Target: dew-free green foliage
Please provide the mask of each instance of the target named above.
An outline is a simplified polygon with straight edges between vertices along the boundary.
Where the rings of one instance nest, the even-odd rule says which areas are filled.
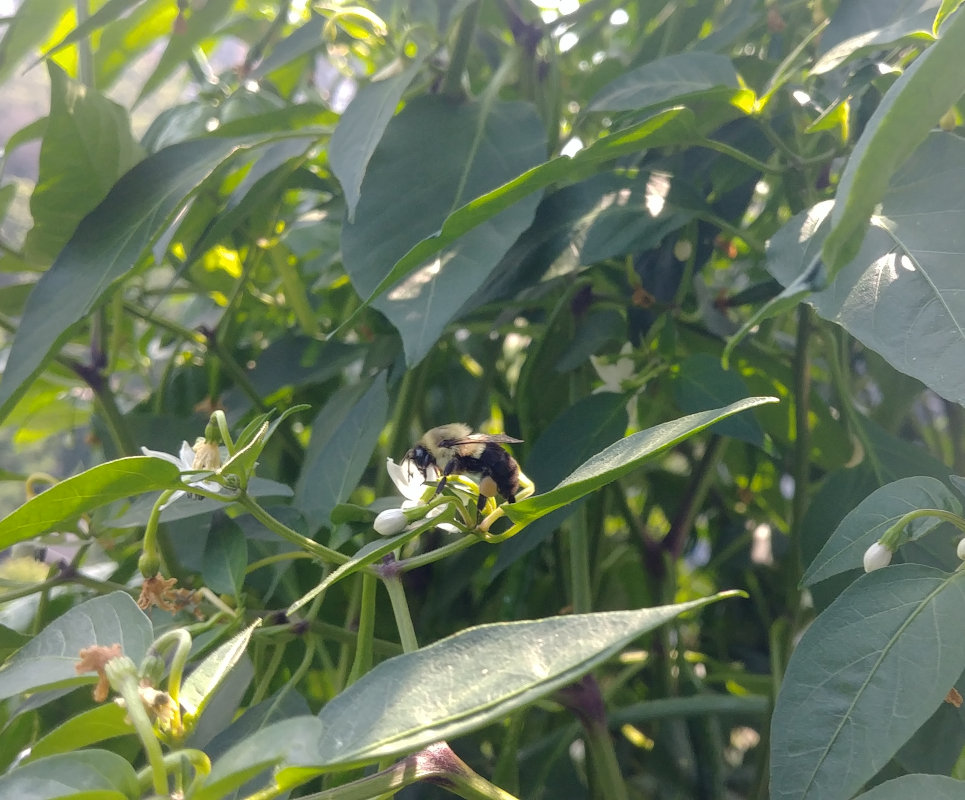
[[[0,26],[1,157],[0,173],[0,796],[109,798],[440,797],[600,800],[882,800],[963,795],[965,739],[962,558],[965,451],[965,224],[961,210],[965,12],[955,0],[584,2],[560,10],[519,0],[331,4],[312,0],[22,0]],[[404,457],[425,430],[451,421],[522,440],[507,447],[523,474],[514,504],[505,478],[479,503],[480,474],[424,475]],[[863,575],[864,553],[877,543],[891,563]],[[43,96],[42,118],[23,116]]]

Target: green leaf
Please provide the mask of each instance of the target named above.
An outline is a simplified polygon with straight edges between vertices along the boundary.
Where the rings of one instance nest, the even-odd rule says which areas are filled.
[[[596,165],[650,147],[672,146],[700,140],[693,111],[683,108],[672,108],[661,112],[637,124],[603,137],[573,157],[561,156],[532,168],[517,177],[456,209],[445,218],[440,231],[425,237],[412,246],[371,289],[366,289],[383,273],[384,263],[373,263],[371,274],[363,276],[361,283],[356,284],[360,292],[368,291],[368,295],[359,309],[343,323],[340,329],[347,329],[359,313],[377,297],[411,273],[433,256],[473,229],[531,194],[560,181],[580,179],[596,171]],[[358,242],[359,250],[371,247],[371,240]],[[405,235],[399,232],[400,241]],[[404,185],[410,180],[407,175]]]
[[[775,800],[849,798],[880,769],[933,713],[965,668],[965,639],[960,634],[961,611],[965,602],[965,571],[948,574],[919,564],[898,564],[867,574],[848,587],[806,631],[790,659],[771,723],[771,797]]]
[[[7,657],[14,653],[30,641],[32,637],[12,629],[4,625],[0,625],[0,662],[5,661]]]
[[[197,719],[202,713],[214,694],[237,664],[244,654],[253,632],[261,623],[260,618],[209,654],[186,679],[181,689],[179,700],[185,712],[186,718]]]
[[[127,760],[112,752],[91,749],[80,752],[55,755],[23,765],[0,777],[0,796],[22,800],[52,800],[56,798],[77,797],[86,800],[134,800],[141,796],[136,772]]]
[[[439,96],[423,96],[411,102],[389,124],[371,159],[362,186],[354,223],[345,221],[341,241],[345,268],[359,293],[366,297],[380,290],[386,278],[386,265],[395,264],[420,242],[436,235],[453,211],[519,176],[545,159],[546,144],[544,127],[530,104],[515,102],[476,103],[457,105]],[[400,331],[409,365],[419,363],[466,301],[481,286],[507,250],[532,220],[539,197],[526,195],[510,210],[485,218],[453,240],[431,261],[420,258],[418,268],[391,290],[373,303]]]
[[[960,800],[965,785],[962,781],[942,775],[919,775],[906,775],[880,784],[872,789],[857,796],[854,800],[908,800],[913,797],[931,800]]]
[[[144,250],[167,224],[168,220],[187,200],[214,169],[237,150],[260,143],[254,139],[228,139],[211,138],[175,144],[140,162],[117,182],[104,200],[82,220],[68,243],[52,265],[41,277],[29,298],[8,358],[0,387],[0,420],[6,416],[53,354],[54,349],[66,341],[75,325],[86,318],[100,303],[112,284],[135,266]]]
[[[472,627],[422,649],[386,660],[324,706],[319,714],[323,732],[310,759],[298,766],[350,767],[398,757],[440,740],[453,738],[493,722],[573,681],[612,656],[634,639],[688,611],[736,594],[724,592],[713,597],[675,605],[636,610],[595,613]]]
[[[308,762],[321,733],[322,727],[317,717],[301,716],[280,721],[256,731],[242,740],[214,762],[210,773],[205,780],[193,786],[188,794],[188,800],[219,800],[267,768],[284,762],[291,763]]]
[[[69,0],[24,0],[19,6],[12,20],[8,23],[0,42],[0,82],[5,82],[13,73],[20,61],[32,51],[40,46],[45,38],[57,27],[64,15],[74,4]]]
[[[140,663],[154,638],[151,623],[129,595],[123,592],[115,592],[108,595],[94,598],[74,607],[48,625],[22,649],[0,668],[0,699],[45,687],[49,688],[71,686],[93,682],[96,677],[90,673],[79,675],[75,670],[81,649],[95,645],[108,646],[117,643],[122,645],[123,653],[136,663]]]
[[[31,745],[30,751],[22,763],[26,763],[57,754],[70,752],[110,739],[134,734],[134,728],[128,719],[125,709],[115,703],[103,703],[72,717],[59,725]]]
[[[405,91],[418,73],[430,50],[425,44],[419,48],[417,57],[395,71],[392,75],[370,83],[362,87],[342,115],[330,141],[328,154],[330,167],[343,188],[349,223],[354,221],[356,207],[359,201],[362,183],[370,160]]]
[[[43,58],[48,59],[55,53],[67,46],[83,39],[96,30],[100,29],[124,16],[130,9],[145,1],[143,0],[108,0],[103,5],[67,34],[58,42],[44,52]]]
[[[330,514],[337,505],[347,499],[357,485],[370,459],[388,415],[388,399],[385,374],[380,374],[370,385],[360,384],[335,393],[313,421],[311,436],[295,491],[294,506],[301,511],[311,530],[331,525]]]
[[[723,369],[719,359],[709,354],[700,353],[688,357],[681,362],[673,384],[674,399],[681,411],[692,413],[712,405],[719,406],[748,395],[747,385],[737,372]],[[758,447],[763,447],[763,432],[757,421],[749,414],[729,419],[712,427],[712,432],[740,439]]]
[[[925,139],[941,117],[965,92],[965,60],[960,57],[965,48],[965,14],[957,12],[945,26],[940,39],[915,61],[890,88],[867,124],[850,157],[839,182],[831,220],[832,226],[822,248],[822,257],[832,278],[859,254],[868,227],[869,219],[883,196],[893,174]]]
[[[802,585],[807,586],[847,570],[863,567],[863,553],[904,515],[917,509],[926,508],[941,509],[960,514],[962,510],[960,502],[944,484],[932,477],[918,476],[895,481],[874,491],[845,516],[806,571],[801,581]],[[909,527],[911,539],[918,539],[943,524],[943,520],[931,516],[914,520]]]
[[[213,520],[211,530],[206,540],[202,568],[202,574],[206,587],[219,594],[226,594],[237,597],[242,589],[248,557],[246,540],[243,533],[236,523],[224,514],[218,514]]]
[[[929,1],[909,3],[905,0],[854,0],[839,6],[821,37],[820,44],[821,56],[810,71],[812,75],[823,74],[846,62],[866,54],[879,51],[919,39],[932,39],[934,3]]]
[[[131,133],[127,112],[120,106],[68,77],[55,63],[47,62],[51,85],[51,107],[41,147],[38,182],[29,202],[34,224],[24,245],[27,258],[34,264],[48,266],[67,242],[81,219],[105,197],[119,176],[129,169],[139,160],[141,153]]]
[[[960,403],[965,402],[965,372],[958,368],[965,358],[965,295],[961,291],[961,264],[965,254],[965,212],[958,211],[961,182],[965,179],[965,141],[951,134],[937,133],[931,136],[895,176],[869,231],[856,256],[824,291],[809,295],[808,300],[823,318],[836,322],[902,372],[920,380],[942,396]],[[767,254],[767,269],[785,285],[791,284],[819,252],[829,227],[830,201],[826,201],[795,217],[772,237]]]
[[[153,457],[139,456],[106,462],[56,484],[28,501],[0,521],[0,549],[48,531],[60,524],[72,521],[82,514],[114,501],[145,492],[182,487],[180,473],[176,465]]]
[[[935,17],[932,30],[935,35],[938,35],[939,30],[945,19],[960,6],[963,0],[942,0],[941,5]]]
[[[625,73],[602,89],[589,103],[587,111],[627,111],[648,109],[702,99],[709,99],[732,104],[749,113],[753,104],[753,92],[742,88],[731,60],[725,56],[704,52],[691,52],[671,55],[651,61]]]
[[[584,463],[551,490],[503,507],[507,515],[514,523],[528,523],[560,507],[572,502],[621,477],[636,468],[647,459],[659,454],[720,420],[765,403],[777,402],[776,398],[758,397],[745,399],[721,408],[697,413],[636,433],[613,444]]]
[[[235,0],[209,0],[202,6],[195,7],[186,18],[185,31],[170,36],[168,43],[155,68],[142,87],[134,104],[138,105],[150,94],[157,90],[176,69],[191,59],[193,49],[212,36],[225,16],[230,13]]]

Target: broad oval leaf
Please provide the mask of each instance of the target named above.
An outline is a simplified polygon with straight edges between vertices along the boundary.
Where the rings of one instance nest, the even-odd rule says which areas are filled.
[[[960,367],[965,361],[965,274],[960,267],[965,256],[965,213],[957,210],[965,171],[965,141],[951,134],[937,133],[931,136],[892,179],[892,184],[855,258],[842,270],[827,288],[806,298],[822,317],[838,323],[864,344],[879,353],[897,369],[920,380],[942,396],[959,403],[965,402],[965,374]],[[773,237],[768,248],[767,269],[786,286],[792,284],[820,252],[828,230],[831,201],[826,201],[795,217]]]
[[[588,111],[629,111],[679,103],[700,98],[711,98],[731,103],[749,111],[753,101],[753,93],[741,88],[737,73],[730,59],[722,55],[704,52],[691,52],[671,55],[644,64],[623,74],[605,87],[593,98],[588,107]]]
[[[847,570],[861,568],[865,551],[905,514],[918,509],[927,508],[940,509],[959,514],[962,509],[958,499],[944,484],[932,477],[919,476],[897,480],[874,491],[846,515],[828,539],[805,573],[801,581],[802,585],[807,586]],[[917,539],[942,525],[944,521],[932,516],[914,520],[909,527],[911,538]]]
[[[123,800],[127,798],[133,800],[141,796],[137,775],[132,765],[123,757],[108,751],[93,749],[56,755],[23,765],[0,777],[0,796],[20,800],[53,800],[57,798],[81,796],[90,800]]]
[[[849,159],[838,185],[835,208],[832,214],[832,228],[822,248],[822,257],[832,278],[858,255],[873,211],[884,195],[893,174],[924,140],[940,118],[965,92],[965,60],[960,57],[965,48],[965,13],[958,12],[943,27],[941,38],[914,62],[891,87],[865,127]],[[950,204],[945,209],[958,207]]]
[[[79,675],[76,671],[80,649],[94,645],[109,646],[116,643],[121,644],[123,653],[137,664],[143,659],[153,639],[153,630],[150,621],[129,595],[123,592],[115,592],[85,602],[71,609],[51,623],[0,668],[0,699],[45,687],[52,688],[93,682],[95,676],[89,673]]]
[[[965,571],[948,574],[921,564],[898,564],[861,576],[824,611],[805,633],[789,661],[771,724],[771,797],[775,800],[846,800],[885,765],[897,751],[934,712],[965,668],[965,637],[961,636],[961,618],[965,600]]]
[[[32,744],[29,752],[22,763],[26,763],[60,753],[71,752],[96,743],[121,736],[134,735],[135,731],[124,708],[113,702],[98,705],[72,717],[61,724]]]
[[[530,522],[599,488],[621,477],[637,467],[648,458],[658,454],[721,420],[759,405],[779,401],[772,397],[752,397],[733,403],[725,407],[706,411],[680,418],[637,433],[616,442],[585,462],[551,490],[503,507],[508,517],[515,523]]]
[[[368,165],[353,223],[344,223],[341,240],[345,268],[357,290],[366,298],[376,290],[390,268],[422,240],[437,233],[451,212],[513,179],[544,160],[547,148],[544,128],[532,106],[519,102],[455,104],[439,96],[424,96],[413,101],[389,123]],[[507,250],[531,222],[539,199],[535,193],[472,228],[374,302],[401,333],[409,365],[420,361],[464,303],[481,286]]]
[[[60,482],[32,498],[0,521],[0,549],[33,537],[52,529],[60,524],[72,521],[82,514],[114,501],[135,495],[160,489],[175,489],[182,486],[178,467],[174,464],[150,456],[136,456],[103,463]]]
[[[727,592],[708,598],[681,604],[644,609],[564,616],[538,620],[483,625],[465,630],[422,649],[386,660],[324,706],[319,715],[323,730],[309,761],[298,766],[331,768],[360,765],[409,753],[437,741],[457,736],[492,722],[574,680],[619,651],[632,640],[688,611],[739,593]]]

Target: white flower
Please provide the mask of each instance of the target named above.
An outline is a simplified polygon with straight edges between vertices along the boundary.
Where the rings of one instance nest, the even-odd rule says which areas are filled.
[[[621,349],[619,358],[611,363],[608,359],[590,355],[591,362],[599,377],[603,381],[604,385],[595,389],[594,393],[606,392],[617,393],[622,393],[622,384],[634,375],[635,367],[634,361],[629,356],[633,349],[631,342],[626,342]]]
[[[957,546],[956,553],[960,559],[965,560],[965,539],[962,539]]]
[[[382,511],[378,514],[373,523],[373,527],[378,534],[385,536],[391,536],[402,532],[408,523],[403,510],[400,508],[393,508]]]
[[[863,563],[865,572],[870,572],[885,567],[891,562],[893,554],[892,550],[881,544],[881,542],[875,542],[866,551],[863,557]]]
[[[434,464],[427,465],[425,477],[419,468],[407,459],[403,459],[402,464],[396,464],[392,458],[387,458],[386,467],[388,474],[401,495],[406,498],[401,505],[401,509],[409,509],[424,505],[429,498],[426,494],[435,490],[426,481],[438,481],[442,477]],[[431,518],[440,514],[444,511],[442,505],[429,510],[426,517]],[[438,526],[449,532],[457,532],[458,528],[447,523],[443,523]]]
[[[198,487],[210,492],[219,493],[223,491],[224,487],[216,482],[205,480],[206,474],[197,474],[200,468],[198,464],[206,459],[208,464],[213,463],[209,445],[197,450],[183,440],[178,456],[163,452],[141,447],[141,451],[144,455],[162,459],[176,465],[182,473],[182,481],[186,484]],[[188,492],[179,490],[175,492],[162,508],[166,507]],[[198,449],[204,440],[199,440]],[[205,472],[210,472],[211,468],[207,467]]]

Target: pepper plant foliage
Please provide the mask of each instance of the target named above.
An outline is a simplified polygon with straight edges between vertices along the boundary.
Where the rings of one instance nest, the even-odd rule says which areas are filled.
[[[7,131],[0,188],[0,321],[5,364],[0,386],[0,446],[5,454],[0,571],[0,796],[223,799],[228,797],[709,798],[841,799],[962,796],[965,585],[960,563],[965,458],[965,329],[962,98],[965,88],[965,12],[950,0],[596,1],[538,5],[525,0],[341,3],[308,0],[22,0],[2,23],[0,78],[8,118],[43,86],[50,113]],[[427,428],[455,421],[522,440],[511,448],[523,474],[514,504],[457,469],[444,484],[403,457]]]

